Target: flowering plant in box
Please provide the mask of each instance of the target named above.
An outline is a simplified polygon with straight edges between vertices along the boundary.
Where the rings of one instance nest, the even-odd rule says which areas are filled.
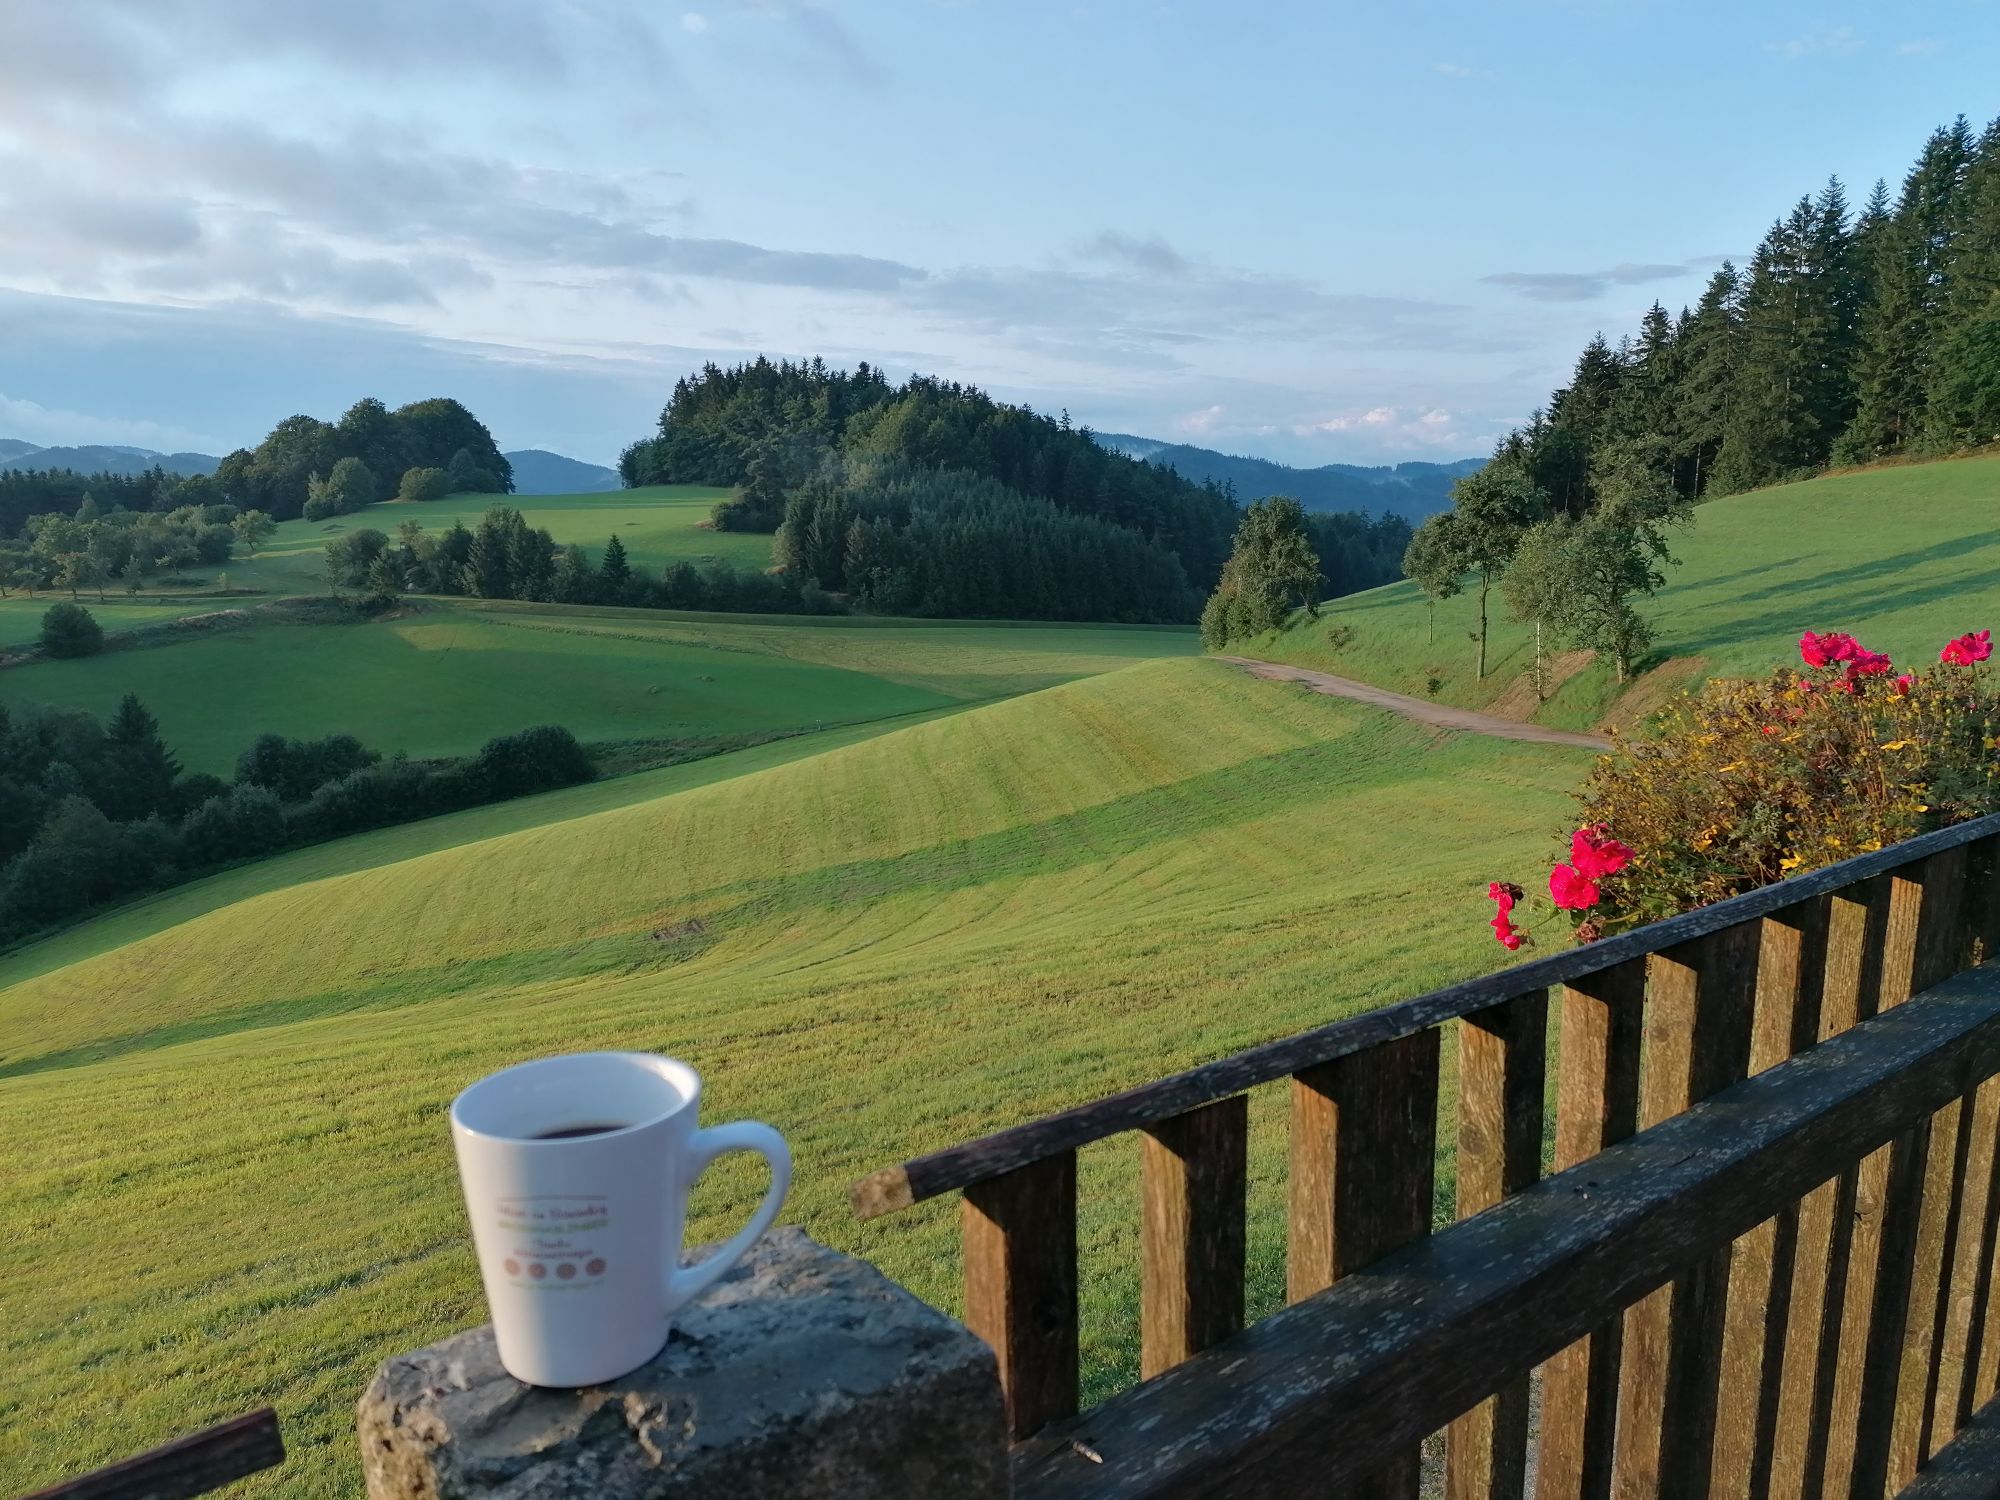
[[[1599,761],[1579,794],[1584,818],[1548,877],[1549,916],[1565,916],[1582,941],[1673,915],[1936,828],[2000,810],[2000,699],[1985,682],[1981,666],[1992,656],[1989,630],[1949,640],[1934,666],[1898,674],[1889,658],[1844,632],[1804,633],[1799,642],[1800,667],[1780,667],[1761,681],[1715,682],[1666,710],[1639,739],[1615,741],[1614,752]],[[1527,941],[1520,887],[1495,881],[1495,935],[1511,952]]]

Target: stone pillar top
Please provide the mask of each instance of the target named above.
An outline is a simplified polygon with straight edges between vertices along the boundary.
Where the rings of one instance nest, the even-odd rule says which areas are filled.
[[[950,1494],[972,1500],[1003,1500],[1007,1493],[1005,1436],[996,1361],[983,1342],[861,1261],[832,1252],[793,1227],[768,1233],[735,1268],[679,1314],[667,1347],[653,1361],[617,1381],[572,1391],[523,1386],[502,1369],[489,1325],[385,1361],[358,1406],[358,1431],[369,1500],[759,1500],[780,1495],[885,1499]]]

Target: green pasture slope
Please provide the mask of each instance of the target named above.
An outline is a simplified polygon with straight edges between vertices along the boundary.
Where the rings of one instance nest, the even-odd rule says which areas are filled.
[[[0,671],[0,702],[33,701],[109,714],[125,691],[138,692],[189,770],[229,775],[238,754],[262,731],[306,738],[347,731],[380,751],[432,756],[468,753],[493,736],[541,723],[560,723],[587,742],[763,736],[897,716],[1030,690],[1153,656],[1191,654],[1199,647],[1191,632],[1177,629],[889,623],[844,618],[684,616],[651,611],[453,600],[424,602],[399,617],[356,623],[293,624],[259,615],[249,626],[76,660],[31,662]]]
[[[30,1486],[266,1401],[284,1414],[292,1461],[245,1493],[334,1498],[356,1490],[351,1405],[377,1360],[484,1316],[444,1130],[444,1105],[467,1080],[522,1057],[594,1046],[662,1050],[691,1058],[709,1077],[709,1118],[765,1117],[792,1138],[800,1167],[787,1215],[949,1308],[957,1303],[956,1215],[948,1202],[863,1227],[849,1217],[844,1185],[865,1170],[1493,965],[1483,884],[1538,858],[1587,759],[1575,751],[1437,734],[1365,708],[1250,679],[1216,662],[1144,662],[889,731],[855,727],[666,771],[345,841],[222,875],[0,960],[0,1276],[10,1315],[0,1321],[0,1490]],[[1082,1154],[1087,1365],[1097,1392],[1131,1376],[1136,1342],[1136,1156],[1124,1140]],[[1253,1110],[1253,1299],[1264,1310],[1282,1297],[1282,1096],[1267,1089]],[[701,1189],[691,1232],[712,1238],[745,1214],[761,1184],[733,1161]],[[874,663],[915,678],[958,672],[886,627]],[[860,651],[860,638],[825,636],[815,650]]]
[[[713,505],[733,492],[725,488],[679,485],[580,495],[493,496],[457,495],[428,503],[386,502],[326,522],[286,521],[253,558],[241,552],[226,565],[189,570],[186,584],[160,583],[133,598],[108,585],[101,601],[88,589],[79,597],[110,631],[264,600],[326,593],[321,565],[325,543],[353,530],[369,526],[391,535],[404,520],[416,519],[430,532],[447,531],[456,519],[471,528],[494,503],[518,507],[531,525],[547,528],[558,543],[583,545],[595,561],[613,533],[621,537],[631,561],[654,571],[674,562],[724,560],[741,569],[760,570],[771,566],[771,538],[764,535],[717,532],[706,526]],[[0,648],[34,640],[42,614],[56,596],[16,596],[0,600]]]
[[[1757,674],[1780,660],[1793,660],[1802,630],[1847,630],[1901,662],[1931,662],[1945,639],[1967,630],[2000,626],[2000,456],[1847,472],[1708,502],[1696,508],[1694,525],[1674,537],[1668,587],[1641,606],[1656,631],[1651,665],[1667,667],[1667,677],[1649,688],[1641,676],[1642,701],[1701,677]],[[1415,585],[1405,582],[1330,602],[1316,623],[1298,616],[1287,630],[1230,649],[1333,671],[1420,696],[1477,708],[1513,692],[1533,660],[1532,628],[1510,621],[1497,589],[1491,599],[1490,674],[1482,684],[1474,676],[1475,599],[1464,594],[1436,606],[1434,643],[1427,639],[1427,607]],[[1564,727],[1585,727],[1600,720],[1620,696],[1608,667],[1592,666],[1575,676],[1535,718]]]

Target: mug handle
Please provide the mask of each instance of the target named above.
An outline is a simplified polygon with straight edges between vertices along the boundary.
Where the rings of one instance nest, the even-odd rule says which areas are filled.
[[[686,1148],[687,1180],[689,1187],[715,1158],[730,1151],[752,1151],[765,1157],[771,1171],[771,1184],[747,1225],[699,1264],[689,1267],[670,1267],[666,1279],[667,1312],[672,1315],[727,1272],[771,1225],[784,1201],[791,1179],[791,1156],[784,1138],[771,1126],[751,1120],[695,1130]]]

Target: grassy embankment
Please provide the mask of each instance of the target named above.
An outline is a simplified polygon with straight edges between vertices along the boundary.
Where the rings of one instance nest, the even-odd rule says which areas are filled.
[[[1316,667],[1464,707],[1489,707],[1563,728],[1589,728],[1602,721],[1624,722],[1707,676],[1754,675],[1793,655],[1802,630],[1848,629],[1900,661],[1931,661],[1943,641],[1966,630],[2000,625],[2000,455],[1848,472],[1704,503],[1672,545],[1681,562],[1658,597],[1640,604],[1657,636],[1648,664],[1627,700],[1608,667],[1591,664],[1569,678],[1539,710],[1523,678],[1533,663],[1533,627],[1510,620],[1498,589],[1490,596],[1489,676],[1474,676],[1477,599],[1467,593],[1437,605],[1433,642],[1422,594],[1408,581],[1330,602],[1315,623],[1300,616],[1284,631],[1230,648],[1245,654]]]

